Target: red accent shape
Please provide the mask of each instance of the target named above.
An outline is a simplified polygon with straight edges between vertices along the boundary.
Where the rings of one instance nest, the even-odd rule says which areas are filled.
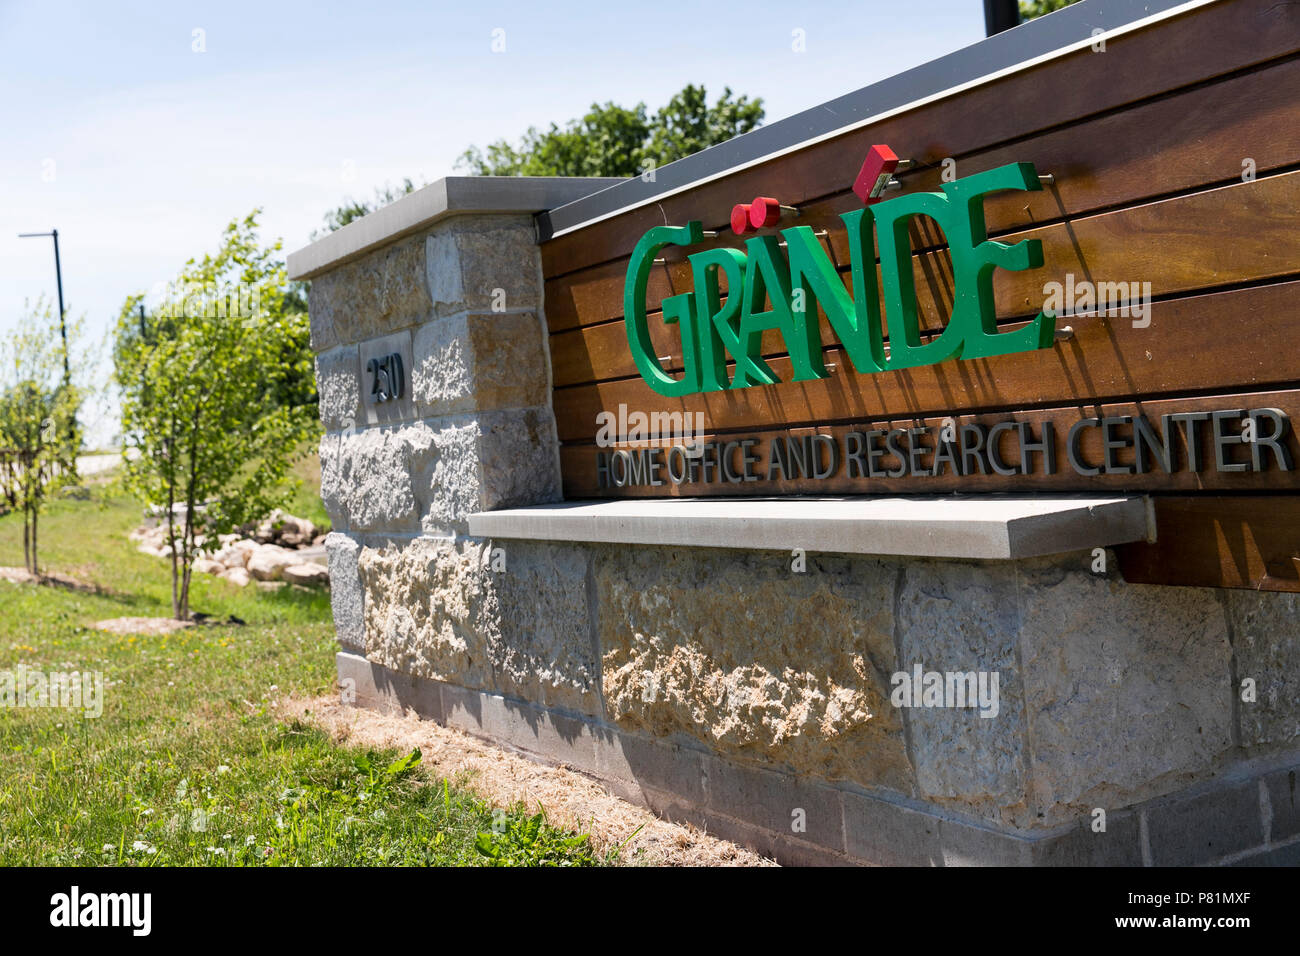
[[[779,222],[781,215],[780,205],[777,199],[769,197],[756,197],[749,208],[749,222],[756,229],[774,226]]]
[[[852,188],[865,205],[870,205],[880,201],[890,177],[898,166],[899,159],[887,145],[873,145],[868,152]]]
[[[751,208],[749,204],[738,204],[733,207],[731,214],[731,227],[734,233],[741,235],[754,231],[750,224],[750,216]]]

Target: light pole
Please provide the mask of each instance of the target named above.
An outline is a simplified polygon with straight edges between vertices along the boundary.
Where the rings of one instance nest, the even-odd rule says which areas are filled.
[[[984,0],[984,10],[986,26],[986,36],[992,36],[1010,29],[1018,25],[1020,21],[1019,9],[1017,0]]]
[[[19,234],[19,238],[44,237],[52,237],[54,246],[59,314],[59,325],[63,350],[64,388],[69,388],[71,384],[69,353],[65,310],[63,296],[60,259],[57,227],[46,233],[37,233]],[[67,454],[68,460],[62,464],[74,478],[77,474],[76,461],[77,448],[72,447],[75,436],[75,428],[73,423],[69,421],[69,446]]]
[[[60,331],[63,345],[63,354],[64,376],[65,385],[70,383],[70,362],[69,358],[61,275],[61,267],[57,229],[53,228],[51,232],[19,234],[19,238],[40,237],[53,237],[56,272],[56,280],[58,296],[59,316]]]

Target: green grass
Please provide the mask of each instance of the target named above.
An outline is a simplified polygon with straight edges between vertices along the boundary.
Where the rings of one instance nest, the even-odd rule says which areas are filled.
[[[215,578],[196,576],[192,608],[224,621],[234,616],[246,623],[194,627],[165,637],[113,636],[88,628],[96,619],[170,615],[169,563],[137,553],[125,534],[140,521],[140,505],[101,484],[88,500],[54,502],[41,522],[41,569],[72,575],[99,588],[95,594],[0,581],[0,671],[101,672],[105,683],[101,717],[66,709],[0,706],[0,865],[323,865],[598,864],[585,842],[515,808],[499,812],[452,783],[430,777],[414,756],[340,746],[312,725],[279,720],[271,702],[280,695],[316,696],[333,688],[334,637],[326,591],[240,589]],[[0,565],[22,566],[21,518],[0,517]]]

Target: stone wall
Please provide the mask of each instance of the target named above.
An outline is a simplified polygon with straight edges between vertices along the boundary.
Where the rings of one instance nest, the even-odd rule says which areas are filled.
[[[1300,844],[1295,779],[1300,739],[1300,595],[1127,586],[1115,571],[1095,573],[1090,552],[1008,563],[810,554],[801,572],[784,552],[598,545],[481,539],[467,534],[470,513],[557,501],[560,487],[538,256],[529,215],[521,211],[449,216],[313,274],[310,301],[322,414],[322,494],[336,531],[327,538],[343,691],[368,707],[405,707],[546,760],[570,764],[667,816],[692,821],[788,862],[1124,864],[1296,859]],[[996,672],[1001,693],[995,718],[967,709],[894,707],[891,676],[918,666],[929,671]],[[406,394],[391,403],[371,402],[366,363],[388,353],[400,355],[409,374]],[[1255,681],[1255,700],[1242,700],[1245,680]],[[1106,812],[1106,830],[1093,832],[1098,809]]]

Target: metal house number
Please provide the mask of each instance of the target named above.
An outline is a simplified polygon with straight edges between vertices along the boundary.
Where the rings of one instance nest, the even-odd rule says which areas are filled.
[[[405,388],[405,380],[403,363],[400,353],[391,353],[383,357],[370,359],[367,365],[367,371],[371,375],[372,385],[370,392],[372,402],[382,403],[399,399],[403,396]]]

